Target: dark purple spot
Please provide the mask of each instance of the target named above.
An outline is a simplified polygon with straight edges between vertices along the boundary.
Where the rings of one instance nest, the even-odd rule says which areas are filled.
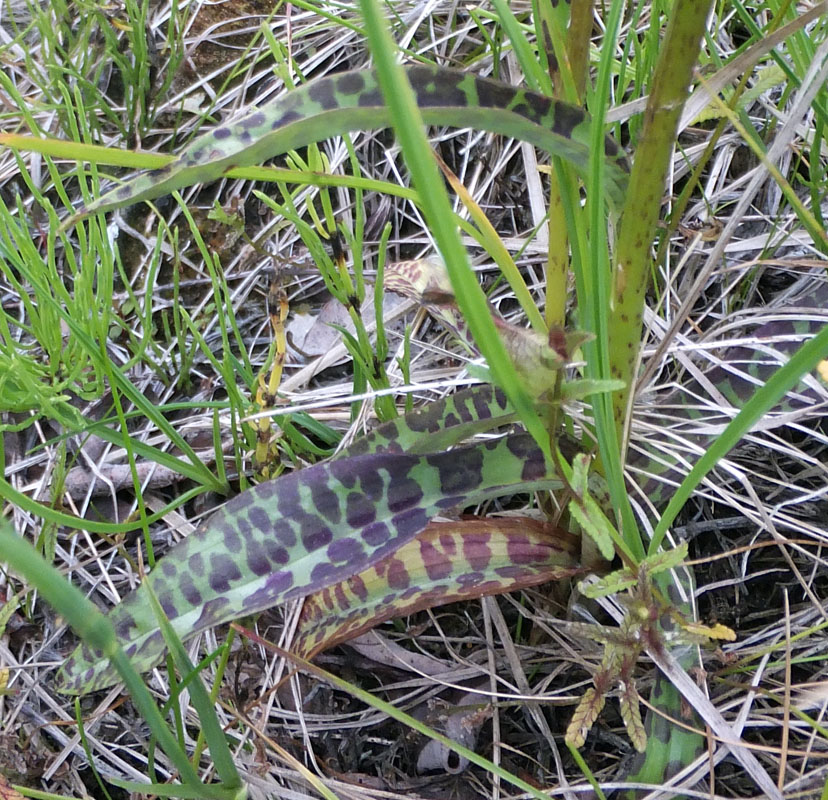
[[[257,504],[250,507],[247,514],[247,518],[254,528],[255,528],[260,532],[266,532],[271,526],[271,519],[269,515],[262,506]]]
[[[315,565],[311,572],[311,581],[314,587],[321,585],[328,585],[334,582],[337,576],[337,567],[327,562],[322,562]]]
[[[256,501],[256,495],[253,490],[248,490],[241,493],[228,502],[223,509],[232,515],[243,509],[248,507]],[[261,487],[256,487],[257,491]]]
[[[362,108],[380,107],[384,107],[384,101],[379,87],[366,91],[361,94],[358,99],[358,106]]]
[[[526,567],[517,566],[516,564],[511,566],[505,566],[496,568],[494,571],[497,576],[503,579],[507,579],[512,580],[526,577],[528,574]]]
[[[217,624],[224,619],[225,609],[229,604],[228,598],[224,597],[217,597],[204,604],[201,614],[193,627],[193,632],[203,630]]]
[[[336,93],[336,84],[335,80],[323,78],[307,85],[307,93],[309,98],[320,105],[321,109],[326,110],[333,109],[339,106]]]
[[[182,577],[179,586],[182,593],[189,604],[193,606],[200,606],[203,600],[201,593],[195,585],[190,576],[185,573]]]
[[[442,553],[429,542],[425,541],[420,541],[420,551],[424,566],[429,579],[433,581],[441,580],[446,578],[452,573],[452,566]]]
[[[361,72],[351,71],[339,75],[335,78],[337,90],[340,94],[347,95],[357,94],[365,88],[365,78]]]
[[[441,532],[439,538],[440,546],[447,555],[452,556],[457,552],[457,538],[451,535],[451,533],[445,533]]]
[[[302,542],[305,548],[309,553],[320,549],[326,546],[331,542],[333,535],[329,528],[319,528],[311,532],[302,534]]]
[[[243,541],[246,541],[254,536],[254,531],[248,518],[239,514],[234,520],[234,524],[237,532]],[[255,531],[255,535],[260,535],[260,531]]]
[[[312,499],[314,510],[328,521],[331,525],[339,525],[341,518],[341,509],[338,495],[327,484],[317,481],[310,485]]]
[[[438,470],[440,490],[444,494],[467,494],[481,485],[482,481],[483,454],[475,447],[457,449],[451,452],[426,457],[427,461]]]
[[[349,526],[356,528],[361,528],[373,522],[376,518],[376,510],[375,505],[371,502],[362,494],[355,492],[350,492],[346,499],[346,507],[345,511],[346,521]]]
[[[364,556],[364,549],[360,542],[352,537],[346,537],[333,542],[328,546],[327,553],[328,561],[347,564],[363,556]]]
[[[198,577],[202,577],[204,574],[204,561],[201,553],[195,553],[187,559],[187,568],[190,573]]]
[[[329,467],[331,476],[338,484],[347,489],[353,489],[356,485],[357,473],[353,466],[350,459],[346,458],[341,460],[332,462]]]
[[[237,552],[242,549],[242,542],[236,527],[236,522],[234,519],[232,523],[222,528],[224,546],[227,551],[233,553]]]
[[[394,513],[404,510],[419,503],[423,498],[423,492],[417,481],[410,477],[396,477],[392,476],[386,491],[386,500],[389,510]]]
[[[265,588],[274,597],[288,590],[294,584],[294,577],[291,571],[286,570],[275,574],[267,580]]]
[[[263,126],[266,120],[265,113],[258,111],[250,115],[241,119],[237,123],[237,127],[243,131],[250,131],[251,129]]]
[[[272,538],[285,547],[291,548],[295,546],[297,541],[296,533],[287,519],[279,519],[272,525],[272,534],[267,537],[268,539]]]
[[[343,583],[341,582],[334,586],[333,595],[335,598],[336,607],[339,609],[340,613],[349,608],[351,604],[348,596],[345,592]]]
[[[393,558],[389,562],[386,577],[387,582],[390,588],[401,590],[406,589],[410,584],[410,576],[404,562],[399,559]]]
[[[484,411],[484,416],[476,416],[470,407],[474,407],[474,395],[470,398],[463,398],[461,402],[457,402],[456,407],[457,413],[461,421],[467,423],[472,422],[478,419],[485,419],[490,415],[488,411]]]
[[[160,630],[156,630],[142,641],[133,651],[129,656],[131,657],[139,657],[146,653],[150,652],[157,651],[165,646],[162,634]]]
[[[358,574],[349,579],[349,587],[355,596],[364,602],[368,596],[368,591],[363,580]]]
[[[625,155],[618,144],[609,136],[604,136],[605,150],[605,154],[611,159],[615,160],[616,164],[626,172],[629,172],[629,165]]]
[[[162,559],[159,565],[161,571],[166,578],[173,578],[177,574],[177,570],[176,566],[172,561],[167,559]]]
[[[271,571],[271,563],[259,539],[251,539],[247,541],[246,554],[246,563],[249,571],[254,575],[261,576]]]
[[[282,115],[271,123],[271,130],[277,130],[287,126],[293,122],[304,118],[304,116],[301,112],[294,110],[286,110]]]
[[[474,537],[464,537],[463,546],[463,551],[464,557],[468,563],[473,569],[481,571],[487,567],[491,560],[492,556],[491,551],[486,541],[474,540]]]
[[[364,528],[361,535],[362,540],[371,547],[376,547],[385,543],[389,540],[391,533],[385,522],[377,522],[369,525]]]
[[[425,107],[450,106],[465,107],[468,102],[467,93],[459,86],[466,78],[466,74],[455,70],[442,69],[437,71],[429,67],[414,67],[409,70],[411,82],[417,96],[418,104]]]
[[[516,96],[521,90],[515,88],[495,81],[480,77],[475,77],[474,80],[475,89],[479,105],[483,107],[502,109],[508,108],[512,103]]]
[[[401,543],[412,538],[427,526],[429,518],[424,509],[420,508],[414,508],[392,516],[391,525],[396,532],[396,537]]]
[[[368,497],[377,502],[385,494],[385,481],[379,472],[373,469],[364,469],[359,476],[359,483],[361,491]]]
[[[369,436],[364,436],[357,440],[347,448],[347,456],[350,457],[358,456],[366,454],[377,438],[377,430],[373,430]]]
[[[264,550],[270,565],[267,571],[272,571],[274,565],[282,565],[287,564],[290,560],[289,550],[281,546],[278,542],[268,539],[263,542]]]
[[[249,494],[251,501],[261,505],[266,505],[268,501],[275,498],[281,506],[283,496],[287,493],[291,498],[295,497],[297,477],[297,473],[292,473],[291,475],[285,476],[278,482],[275,480],[264,481],[241,495],[239,497]]]
[[[175,619],[178,615],[178,611],[175,604],[173,594],[169,592],[158,595],[158,600],[164,613],[169,619]]]
[[[533,92],[524,92],[524,103],[528,107],[525,116],[542,125],[545,119],[553,107],[553,99]],[[582,122],[585,118],[585,113],[580,109],[575,106],[564,104],[568,111],[574,112],[576,118]]]
[[[474,394],[471,399],[475,414],[478,419],[488,419],[491,415],[489,404],[491,397],[487,392],[485,396]]]
[[[526,538],[516,536],[507,540],[507,556],[509,561],[516,564],[531,564],[548,558],[552,549],[547,543],[536,543],[531,541]]]
[[[555,107],[552,128],[553,132],[564,138],[569,138],[574,129],[584,121],[585,117],[584,112],[578,108],[565,103],[558,102]]]
[[[520,434],[508,437],[506,443],[508,450],[523,463],[521,475],[522,480],[527,481],[537,480],[546,476],[548,470],[542,453],[533,438],[527,434]]]
[[[231,584],[241,579],[242,575],[237,565],[229,555],[219,553],[215,553],[210,556],[209,562],[210,566],[210,571],[208,579],[211,587],[216,593],[223,593],[229,591]]]
[[[213,137],[217,140],[222,140],[226,139],[231,136],[231,130],[226,127],[220,127],[213,130],[212,133]]]
[[[480,572],[471,572],[459,575],[456,578],[457,583],[462,587],[475,587],[482,583],[485,576]]]
[[[413,432],[437,432],[442,426],[441,419],[449,401],[442,401],[433,403],[405,420],[407,425]]]
[[[137,635],[138,627],[136,620],[131,616],[125,616],[114,624],[115,631],[119,639],[129,639],[133,638],[133,630]]]

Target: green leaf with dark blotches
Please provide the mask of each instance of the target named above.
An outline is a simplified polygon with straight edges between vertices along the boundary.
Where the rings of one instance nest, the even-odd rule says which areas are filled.
[[[439,511],[510,493],[558,487],[552,468],[529,435],[514,435],[433,454],[372,453],[315,465],[258,485],[232,499],[203,526],[163,557],[147,578],[177,634],[186,639],[210,627],[319,590],[363,570],[414,538]],[[163,638],[141,586],[108,614],[127,655],[138,669],[145,672],[159,662],[164,652]],[[67,659],[57,678],[60,690],[67,693],[89,692],[118,681],[105,656],[82,645]]]
[[[218,126],[192,141],[172,162],[138,176],[87,205],[64,224],[66,228],[93,213],[99,213],[157,197],[197,183],[205,183],[222,178],[232,168],[258,164],[291,150],[354,130],[389,127],[390,118],[374,71],[359,70],[323,77],[303,85],[265,105],[251,109],[247,114]],[[582,109],[527,90],[470,73],[419,63],[405,68],[406,75],[416,95],[416,101],[425,123],[441,125],[469,126],[514,137],[532,143],[569,161],[585,174],[588,168],[591,144],[589,119]],[[609,137],[604,141],[606,194],[617,208],[622,204],[628,180],[628,162],[622,149]]]
[[[310,658],[325,649],[354,637],[389,619],[447,603],[512,591],[574,575],[577,571],[578,539],[550,523],[528,518],[509,517],[432,523],[414,539],[368,569],[305,598],[296,635],[291,649],[303,658]]]

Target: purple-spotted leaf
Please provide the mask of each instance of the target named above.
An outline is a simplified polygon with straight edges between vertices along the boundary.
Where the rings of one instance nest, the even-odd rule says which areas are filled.
[[[173,162],[138,176],[81,209],[63,225],[73,225],[88,216],[161,196],[188,186],[220,179],[232,168],[254,165],[300,147],[354,130],[389,127],[390,119],[375,72],[363,70],[339,73],[309,82],[263,106],[252,108],[243,116],[220,125],[192,141]],[[515,87],[475,75],[432,65],[406,66],[406,74],[416,95],[417,104],[427,124],[471,126],[531,142],[587,171],[592,145],[589,119],[582,109]],[[624,153],[610,137],[604,141],[606,194],[616,208],[622,205],[630,170]]]
[[[488,385],[475,386],[426,405],[415,411],[384,423],[356,441],[339,455],[342,458],[374,452],[404,452],[415,454],[441,451],[475,435],[515,421],[517,417],[503,392]]]
[[[514,435],[431,454],[375,452],[315,465],[263,483],[235,497],[198,530],[173,548],[156,566],[147,579],[178,636],[187,638],[208,628],[329,586],[365,569],[415,537],[434,515],[451,507],[469,505],[498,495],[559,487],[552,468],[532,438],[525,434]],[[149,670],[162,658],[165,644],[145,592],[141,586],[108,614],[123,648],[139,671]],[[117,676],[105,655],[82,645],[67,659],[57,677],[59,688],[66,693],[87,692],[116,683]]]
[[[573,575],[577,572],[577,538],[549,523],[526,518],[492,518],[430,524],[420,535],[368,569],[309,596],[305,600],[292,649],[301,657],[310,658],[322,650],[356,636],[389,619],[443,604],[511,591]]]

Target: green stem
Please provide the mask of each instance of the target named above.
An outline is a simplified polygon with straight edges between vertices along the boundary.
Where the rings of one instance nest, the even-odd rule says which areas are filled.
[[[687,94],[712,0],[676,0],[669,16],[669,21],[657,64],[646,110],[642,137],[637,146],[627,197],[619,226],[619,235],[613,277],[613,302],[610,319],[611,341],[611,377],[625,381],[627,388],[614,396],[614,414],[620,439],[628,413],[641,341],[644,303],[652,264],[651,251],[654,229],[660,213],[666,177],[675,143],[679,119]]]

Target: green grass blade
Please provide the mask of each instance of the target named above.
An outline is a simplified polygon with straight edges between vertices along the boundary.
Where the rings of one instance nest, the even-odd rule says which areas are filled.
[[[457,231],[451,207],[430,147],[424,133],[424,125],[411,88],[402,68],[396,61],[396,50],[385,23],[382,10],[377,0],[361,0],[366,35],[375,60],[378,79],[391,116],[393,127],[420,198],[423,214],[446,265],[459,306],[481,352],[487,360],[495,381],[508,396],[521,419],[547,457],[551,457],[549,435],[501,342],[487,306],[485,297],[469,264],[468,258]]]
[[[48,603],[62,615],[83,640],[106,655],[131,694],[138,710],[186,782],[194,786],[201,783],[187,757],[165,723],[143,682],[118,644],[112,624],[80,591],[67,581],[35,551],[29,543],[17,535],[5,520],[0,520],[0,551],[3,555],[3,561],[35,587]],[[206,797],[221,797],[204,786]]]
[[[828,351],[828,325],[813,338],[802,345],[786,364],[779,368],[773,376],[758,390],[721,434],[716,437],[676,491],[655,528],[647,553],[651,555],[658,551],[670,526],[686,502],[711,469],[735,447],[757,422],[772,408],[807,374],[823,361]]]

